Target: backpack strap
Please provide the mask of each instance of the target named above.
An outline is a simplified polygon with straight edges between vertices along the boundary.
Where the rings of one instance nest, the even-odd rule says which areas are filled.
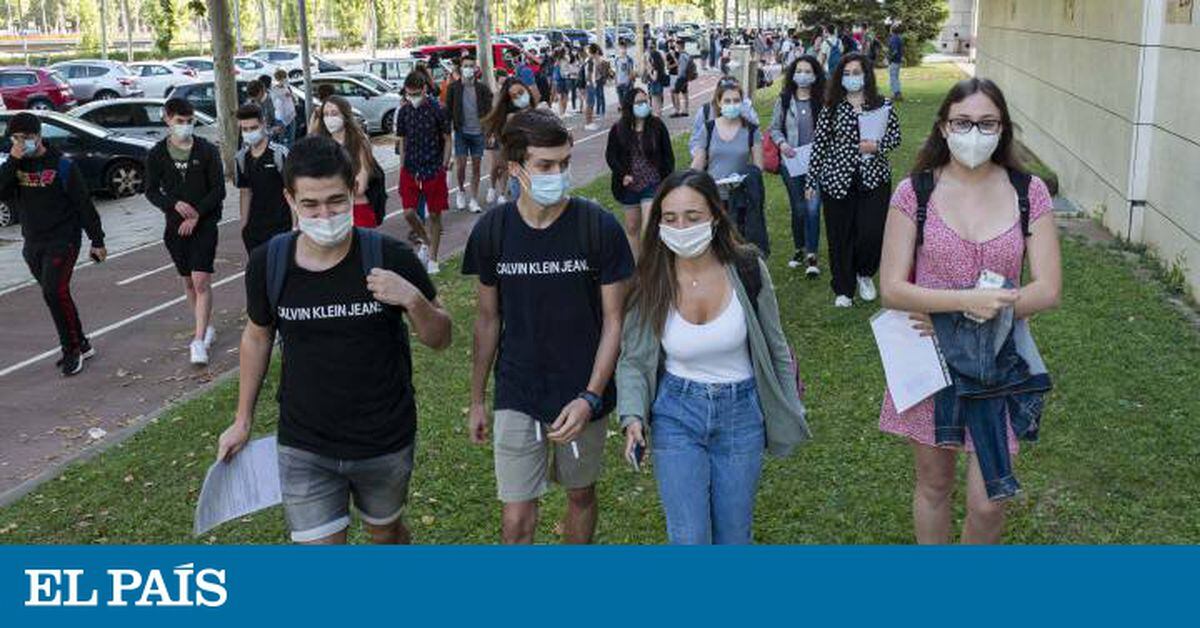
[[[235,161],[238,172],[244,173],[246,170],[246,166],[247,156],[250,149],[249,145],[246,145],[236,152],[235,157]]]
[[[924,229],[927,217],[928,204],[936,183],[932,171],[926,170],[913,175],[912,182],[917,201],[916,219],[917,227],[917,233],[916,248],[922,247],[924,240]]]
[[[482,259],[485,263],[495,264],[501,258],[505,227],[505,221],[510,205],[515,205],[514,201],[498,205],[488,212],[483,219],[487,221],[486,226],[486,236],[483,240]]]
[[[268,300],[273,316],[279,302],[290,263],[289,257],[292,250],[292,245],[299,232],[284,232],[276,235],[269,240],[268,247],[266,273],[267,292]]]
[[[748,129],[748,149],[752,154],[755,138],[758,130],[758,126],[754,124],[749,124]]]
[[[268,144],[273,153],[273,161],[281,177],[283,176],[284,165],[289,154],[289,150],[285,145],[272,142]]]
[[[707,172],[710,167],[709,159],[710,155],[710,147],[712,142],[712,138],[715,131],[715,120],[711,119],[708,119],[706,111],[706,118],[705,127],[706,131],[705,146],[705,171]]]
[[[359,227],[355,227],[355,237],[359,238],[360,262],[364,276],[368,276],[373,268],[383,268],[383,236],[376,230]]]
[[[756,316],[758,315],[758,298],[761,292],[763,284],[758,254],[743,256],[739,255],[736,262],[736,270],[746,292]]]
[[[598,322],[603,319],[600,274],[600,267],[602,260],[601,214],[602,210],[592,203],[572,197],[568,203],[567,211],[579,213],[577,224],[579,241],[585,252],[592,288],[588,293],[591,310],[598,315]]]
[[[1032,178],[1030,174],[1019,170],[1009,169],[1008,174],[1010,182],[1016,190],[1018,195],[1019,215],[1021,229],[1023,236],[1027,238],[1032,235],[1029,228],[1030,216],[1030,212],[1029,189]]]

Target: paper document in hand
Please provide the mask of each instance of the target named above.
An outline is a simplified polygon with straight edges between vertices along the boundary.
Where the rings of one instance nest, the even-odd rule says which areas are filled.
[[[908,313],[894,310],[882,310],[872,316],[871,325],[882,360],[887,385],[897,411],[903,413],[927,398],[951,384],[950,376],[933,337],[923,337],[913,326]]]
[[[890,110],[890,106],[885,105],[871,111],[862,112],[859,116],[859,120],[860,140],[865,140],[879,142],[883,137],[886,132]]]
[[[281,491],[279,475],[276,438],[273,434],[250,442],[228,462],[216,462],[209,469],[202,487],[197,505],[194,526],[194,535],[198,536],[225,522],[281,503]]]
[[[799,177],[807,174],[809,169],[811,158],[813,144],[810,143],[796,148],[794,157],[783,156],[783,162],[787,169],[788,174],[792,177]]]

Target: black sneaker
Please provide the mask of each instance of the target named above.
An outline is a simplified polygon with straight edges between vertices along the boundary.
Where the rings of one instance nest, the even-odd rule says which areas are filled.
[[[72,376],[77,374],[83,370],[83,364],[84,360],[82,354],[76,351],[70,351],[64,355],[60,362],[62,375],[66,377]]]
[[[80,350],[80,355],[83,360],[94,357],[96,353],[94,348],[91,346],[89,341],[85,339],[81,345]],[[66,352],[64,352],[64,356],[54,363],[56,367],[61,368],[65,360]]]

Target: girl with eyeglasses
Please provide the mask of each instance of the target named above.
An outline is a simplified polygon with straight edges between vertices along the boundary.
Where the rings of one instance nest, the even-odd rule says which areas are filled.
[[[989,79],[969,79],[959,83],[947,94],[910,177],[898,184],[887,219],[881,276],[882,302],[887,308],[911,312],[917,328],[930,335],[930,313],[961,312],[986,323],[1011,306],[1016,319],[1024,319],[1059,305],[1061,286],[1060,254],[1050,195],[1043,181],[1026,173],[1013,151],[1013,125],[1002,91]],[[967,513],[961,536],[962,543],[997,543],[1001,538],[1005,515],[1004,501],[991,501],[969,433],[962,448],[939,447],[935,438],[934,399],[929,399],[900,414],[888,392],[881,411],[880,429],[909,439],[914,453],[916,482],[913,499],[914,529],[918,543],[947,543],[950,539],[957,462],[961,449],[967,453]],[[1015,289],[976,289],[983,270],[1002,275]],[[932,184],[924,212],[920,212],[914,180],[925,190]],[[1009,455],[1017,453],[1016,437],[1005,412]],[[1021,218],[1019,182],[1024,182],[1028,201],[1027,220]],[[1022,285],[1023,258],[1029,261],[1029,282]]]

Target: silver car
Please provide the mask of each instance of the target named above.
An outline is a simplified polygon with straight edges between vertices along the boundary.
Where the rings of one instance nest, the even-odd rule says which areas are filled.
[[[134,74],[123,63],[111,61],[95,60],[77,60],[54,64],[49,67],[64,77],[71,86],[77,99],[83,101],[141,96],[144,92]]]
[[[167,135],[168,129],[163,117],[163,108],[166,101],[160,98],[133,98],[118,100],[96,101],[74,108],[66,113],[70,116],[82,119],[123,135],[158,141]],[[197,111],[195,115],[195,134],[215,143],[220,143],[220,130],[215,119],[207,114]]]
[[[167,61],[151,61],[128,64],[129,69],[138,77],[139,82],[147,97],[157,97],[164,96],[176,85],[186,82],[197,80],[197,74],[194,70],[183,65]]]
[[[363,65],[364,70],[387,81],[395,89],[402,89],[404,80],[413,69],[419,60],[411,57],[404,57],[400,58],[386,58],[366,60]]]
[[[343,97],[357,110],[361,111],[366,121],[368,133],[391,133],[395,111],[402,104],[402,97],[398,93],[381,91],[358,79],[345,76],[336,76],[320,75],[312,79],[314,94],[320,85],[332,85],[334,95]]]

